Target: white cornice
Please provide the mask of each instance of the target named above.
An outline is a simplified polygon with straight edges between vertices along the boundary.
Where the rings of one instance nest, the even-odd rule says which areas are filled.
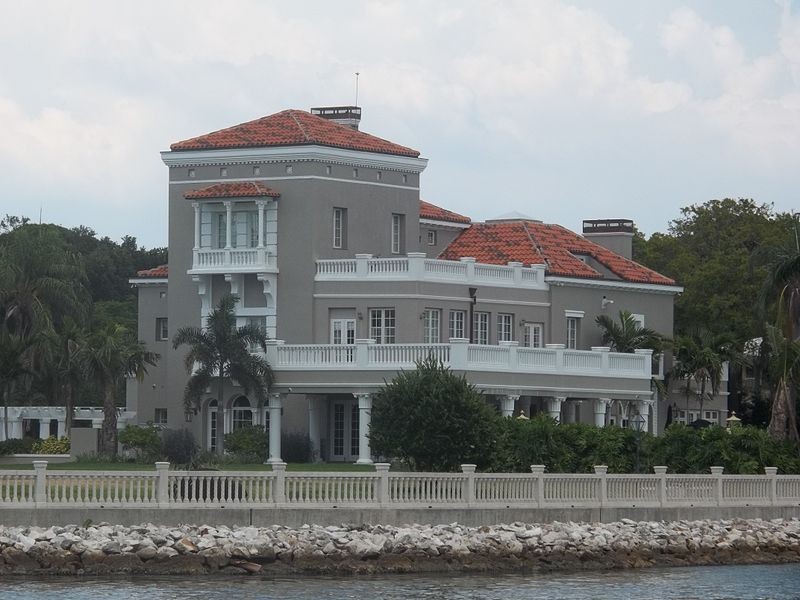
[[[421,218],[419,220],[420,225],[429,225],[437,227],[451,228],[458,229],[468,229],[472,225],[468,223],[461,223],[449,221]]]
[[[315,145],[303,145],[299,146],[243,148],[233,149],[181,151],[161,151],[162,162],[169,167],[202,166],[259,163],[277,163],[311,161],[333,164],[340,164],[414,173],[419,174],[426,168],[428,160],[424,158],[419,158],[351,150]]]
[[[169,279],[165,278],[133,278],[128,280],[129,284],[133,287],[155,286],[162,285],[167,285]]]
[[[673,295],[682,293],[684,289],[682,286],[649,284],[620,281],[602,280],[597,280],[552,276],[547,276],[544,280],[548,283],[555,286],[565,286],[582,287],[615,290],[638,291]]]
[[[299,175],[297,176],[278,176],[270,177],[266,176],[250,177],[239,177],[227,179],[223,178],[209,179],[204,180],[198,179],[187,179],[170,181],[169,185],[213,184],[224,183],[231,181],[239,182],[244,181],[261,181],[265,182],[270,181],[293,180],[319,180],[375,186],[415,191],[419,191],[419,187],[406,185],[392,184],[388,184],[376,181],[371,181],[355,179],[335,178],[336,177],[313,175]],[[240,201],[253,201],[253,197],[241,198]],[[219,198],[210,198],[206,200],[219,201]],[[232,201],[238,201],[233,197]]]

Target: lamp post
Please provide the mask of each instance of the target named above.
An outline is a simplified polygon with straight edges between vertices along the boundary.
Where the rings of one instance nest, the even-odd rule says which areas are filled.
[[[633,419],[633,423],[636,434],[636,447],[635,470],[636,475],[640,473],[640,461],[641,439],[642,434],[646,420],[640,413],[637,413]]]

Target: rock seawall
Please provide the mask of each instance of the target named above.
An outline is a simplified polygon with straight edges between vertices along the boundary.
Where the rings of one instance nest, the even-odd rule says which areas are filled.
[[[0,527],[0,575],[50,574],[55,575],[152,574],[351,574],[421,572],[541,571],[728,564],[800,562],[800,519],[786,520],[739,520],[648,522],[623,521],[603,524],[569,523],[530,524],[519,523],[475,528],[451,525],[397,527],[376,525],[328,527],[306,526],[295,530],[275,525],[271,528],[194,526],[164,527],[149,524],[131,527],[104,524],[86,527],[73,526],[44,528]]]

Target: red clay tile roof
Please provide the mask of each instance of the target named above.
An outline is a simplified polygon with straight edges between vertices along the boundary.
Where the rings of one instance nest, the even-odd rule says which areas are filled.
[[[420,199],[420,218],[441,221],[469,224],[472,222],[470,218],[434,205]]]
[[[140,277],[165,278],[168,276],[168,265],[164,264],[150,269],[142,270],[137,271],[137,276]]]
[[[188,191],[183,194],[186,199],[202,199],[221,198],[244,197],[279,197],[280,193],[259,182],[248,182],[232,181],[230,182],[220,183],[197,189]]]
[[[414,157],[419,157],[419,151],[411,149],[351,128],[301,110],[291,109],[238,125],[172,144],[170,148],[174,151],[282,146],[319,145],[353,150]]]
[[[525,220],[475,224],[465,230],[440,254],[439,259],[456,260],[462,257],[474,257],[477,262],[500,264],[515,261],[525,264],[545,264],[547,275],[581,278],[603,279],[603,275],[582,261],[575,255],[585,255],[591,257],[621,279],[629,282],[665,285],[674,285],[675,281],[629,259],[623,257],[559,225],[551,225]]]

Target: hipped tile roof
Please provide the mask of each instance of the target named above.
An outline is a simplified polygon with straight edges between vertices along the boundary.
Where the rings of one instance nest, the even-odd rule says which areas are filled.
[[[188,191],[183,194],[186,199],[202,199],[223,198],[246,197],[279,197],[280,193],[259,182],[237,181],[229,181],[231,182],[219,183],[197,189]]]
[[[150,269],[142,270],[137,271],[137,276],[145,278],[166,278],[168,275],[168,265],[164,264]]]
[[[419,157],[419,151],[386,140],[301,110],[289,109],[248,122],[172,144],[170,148],[174,151],[282,146],[319,145],[354,150],[412,157]]]
[[[420,200],[420,218],[433,220],[467,224],[471,224],[471,219],[468,217],[442,208],[422,200]]]
[[[528,220],[518,220],[493,223],[478,223],[465,230],[440,254],[439,258],[456,261],[462,257],[474,257],[478,263],[505,264],[513,261],[525,264],[545,264],[547,275],[580,278],[603,279],[604,275],[582,261],[580,255],[589,256],[623,281],[663,285],[675,285],[673,280],[601,246],[559,225],[551,225]]]

